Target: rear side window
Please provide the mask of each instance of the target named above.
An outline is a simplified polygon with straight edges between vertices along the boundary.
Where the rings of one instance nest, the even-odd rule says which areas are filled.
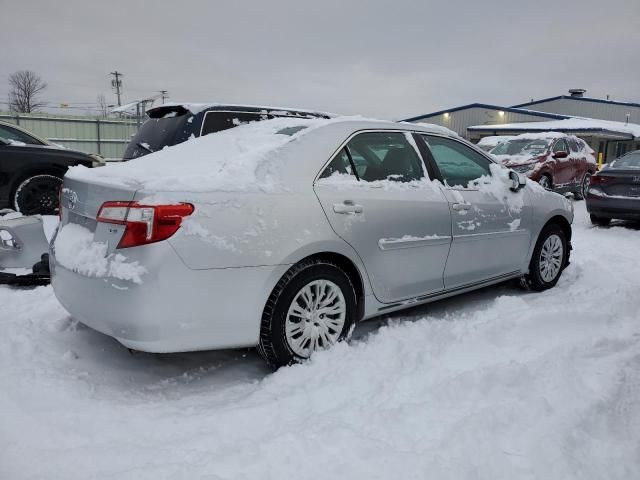
[[[582,147],[577,140],[578,139],[573,138],[569,138],[568,137],[567,142],[572,153],[573,152],[578,152],[582,150]]]
[[[249,112],[236,112],[214,111],[208,111],[205,116],[201,132],[201,135],[205,135],[229,129],[239,125],[275,118],[271,115]]]
[[[422,136],[427,143],[435,162],[446,185],[453,187],[461,187],[465,188],[473,181],[485,175],[490,175],[490,166],[491,162],[479,153],[465,145],[459,142],[447,138],[425,135]]]
[[[564,139],[558,139],[554,145],[553,149],[553,153],[556,153],[562,151],[569,152],[569,150],[566,143]]]
[[[319,178],[326,178],[337,172],[356,176],[358,180],[365,182],[388,180],[400,182],[408,182],[421,179],[425,177],[422,161],[417,152],[404,133],[400,132],[366,132],[357,135],[349,141],[346,147],[338,153]],[[355,174],[351,166],[355,166]]]

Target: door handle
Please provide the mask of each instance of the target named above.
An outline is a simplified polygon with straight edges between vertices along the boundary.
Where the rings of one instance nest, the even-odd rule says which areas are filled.
[[[452,206],[453,210],[460,211],[466,211],[470,209],[471,208],[471,204],[469,203],[453,203]]]
[[[356,204],[352,201],[347,200],[342,203],[338,204],[333,204],[333,211],[338,214],[361,214],[363,211],[363,206]]]

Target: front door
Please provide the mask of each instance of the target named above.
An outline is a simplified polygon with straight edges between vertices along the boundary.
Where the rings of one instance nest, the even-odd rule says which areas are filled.
[[[314,188],[333,230],[356,250],[365,265],[375,296],[382,302],[393,302],[443,290],[443,274],[451,240],[451,218],[447,200],[437,184],[428,178],[423,162],[410,132],[368,132],[356,134],[327,166],[316,182]]]
[[[468,285],[512,274],[521,269],[526,258],[530,239],[531,210],[524,198],[525,191],[511,192],[507,170],[494,164],[481,154],[463,143],[450,138],[428,135],[423,135],[443,183],[442,188],[450,205],[452,217],[452,244],[445,270],[444,282],[447,289]]]

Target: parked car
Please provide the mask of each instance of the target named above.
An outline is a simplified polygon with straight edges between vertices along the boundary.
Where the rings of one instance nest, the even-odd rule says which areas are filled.
[[[134,349],[153,353],[255,346],[269,364],[279,366],[300,360],[347,337],[360,320],[518,278],[535,291],[554,287],[569,259],[573,213],[571,201],[526,181],[525,177],[496,164],[489,155],[454,134],[448,135],[440,128],[388,122],[341,119],[324,120],[278,119],[247,125],[191,141],[140,159],[92,170],[73,168],[64,179],[62,219],[50,252],[53,291],[74,318]]]
[[[498,145],[490,151],[500,162],[518,172],[527,175],[529,179],[537,182],[545,188],[561,193],[573,192],[578,199],[584,198],[589,182],[590,177],[597,171],[597,164],[594,156],[594,152],[583,140],[571,135],[554,132],[528,133],[516,136]]]
[[[586,205],[592,222],[596,225],[608,225],[612,219],[640,220],[640,149],[628,153],[608,164],[599,172],[592,177],[586,198]]]
[[[65,173],[69,167],[75,165],[96,166],[104,163],[101,157],[63,148],[36,136],[19,127],[0,121],[0,208],[12,208],[27,215],[36,214],[54,214],[58,211],[59,191]]]
[[[149,118],[132,138],[123,156],[123,160],[130,160],[183,142],[189,139],[228,129],[243,124],[276,118],[329,118],[330,114],[325,113],[278,107],[221,104],[213,103],[208,104],[198,103],[168,103],[148,110],[147,114]]]

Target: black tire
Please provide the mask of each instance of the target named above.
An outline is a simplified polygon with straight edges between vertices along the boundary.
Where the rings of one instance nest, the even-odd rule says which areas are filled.
[[[567,240],[564,232],[561,227],[556,224],[551,224],[544,227],[539,236],[537,241],[530,261],[528,274],[524,276],[521,283],[525,288],[537,291],[542,291],[554,287],[557,283],[567,263]],[[562,248],[559,270],[553,278],[544,278],[541,272],[542,254],[543,247],[546,241],[554,235],[560,238]]]
[[[573,192],[576,200],[583,200],[586,196],[587,191],[589,186],[590,180],[592,174],[590,172],[586,172],[583,177],[579,186],[579,190]]]
[[[548,190],[553,190],[553,182],[551,177],[547,174],[543,174],[538,181],[539,184],[544,188]]]
[[[266,303],[262,317],[258,351],[262,358],[271,366],[276,368],[305,360],[307,358],[295,353],[287,340],[286,330],[286,319],[289,309],[297,294],[309,283],[318,280],[327,280],[338,286],[344,298],[346,306],[346,312],[343,326],[336,341],[341,341],[349,338],[357,319],[357,303],[355,289],[349,276],[336,264],[329,260],[317,258],[302,261],[290,268],[277,284]]]
[[[46,215],[54,215],[58,213],[59,205],[59,191],[63,181],[60,177],[49,174],[37,174],[22,179],[17,185],[13,194],[13,200],[14,208],[25,215],[41,214]]]
[[[610,223],[612,219],[607,217],[602,217],[592,214],[590,214],[590,219],[593,225],[600,226],[608,226]]]

